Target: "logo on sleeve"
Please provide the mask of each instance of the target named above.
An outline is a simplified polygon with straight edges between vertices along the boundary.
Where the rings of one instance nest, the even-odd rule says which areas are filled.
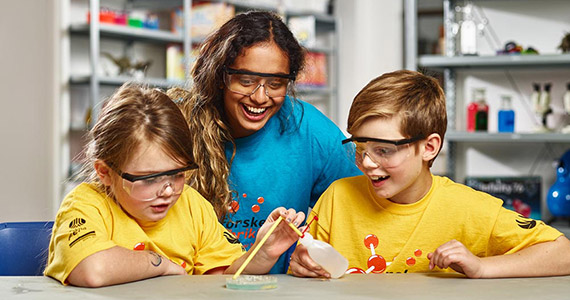
[[[519,214],[518,217],[521,218],[516,220],[518,226],[523,229],[530,229],[534,228],[537,224],[538,223],[534,220],[529,218],[527,218]]]
[[[229,232],[225,231],[227,232],[224,232],[224,236],[227,240],[229,243],[234,244],[240,244],[240,242],[234,235]]]
[[[77,244],[79,242],[87,239],[91,237],[95,237],[95,231],[91,231],[87,232],[87,227],[85,226],[86,220],[82,218],[74,218],[69,224],[69,234],[68,239],[70,248]]]

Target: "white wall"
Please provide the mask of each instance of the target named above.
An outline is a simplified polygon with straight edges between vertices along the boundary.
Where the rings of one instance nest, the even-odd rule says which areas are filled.
[[[54,133],[56,113],[54,107],[56,103],[58,54],[55,49],[57,40],[55,26],[56,0],[20,0],[16,1],[0,1],[0,86],[2,107],[0,111],[0,206],[0,222],[49,220],[53,219],[54,177],[57,161],[54,154],[57,146]]]
[[[337,124],[345,133],[349,108],[355,95],[372,79],[384,73],[403,68],[403,0],[357,0],[351,1],[335,0],[335,13],[340,21],[339,30],[339,104]]]

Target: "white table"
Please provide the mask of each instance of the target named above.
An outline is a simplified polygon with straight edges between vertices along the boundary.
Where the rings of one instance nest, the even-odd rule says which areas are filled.
[[[323,299],[399,299],[514,299],[518,300],[529,299],[570,299],[570,276],[538,278],[488,279],[473,280],[454,274],[416,274],[391,274],[347,275],[340,279],[334,280],[299,278],[287,275],[278,275],[278,285],[277,289],[252,291],[234,290],[225,288],[225,280],[227,276],[217,275],[195,276],[166,276],[126,284],[94,289],[65,286],[50,278],[42,277],[0,277],[0,299],[54,299],[58,300],[123,299],[217,299],[302,299],[306,300]]]

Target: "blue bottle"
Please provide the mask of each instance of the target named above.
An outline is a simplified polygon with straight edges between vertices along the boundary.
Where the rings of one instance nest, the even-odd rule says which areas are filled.
[[[498,132],[514,132],[515,116],[514,110],[512,108],[511,101],[511,97],[507,95],[503,95],[501,98],[501,108],[498,113]]]

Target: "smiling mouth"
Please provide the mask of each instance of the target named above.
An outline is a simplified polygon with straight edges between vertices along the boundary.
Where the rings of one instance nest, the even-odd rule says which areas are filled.
[[[246,105],[247,104],[242,104],[246,112],[252,115],[261,115],[267,111],[267,107],[263,108],[258,108]]]
[[[375,183],[377,183],[388,179],[391,176],[370,176],[369,178]]]

